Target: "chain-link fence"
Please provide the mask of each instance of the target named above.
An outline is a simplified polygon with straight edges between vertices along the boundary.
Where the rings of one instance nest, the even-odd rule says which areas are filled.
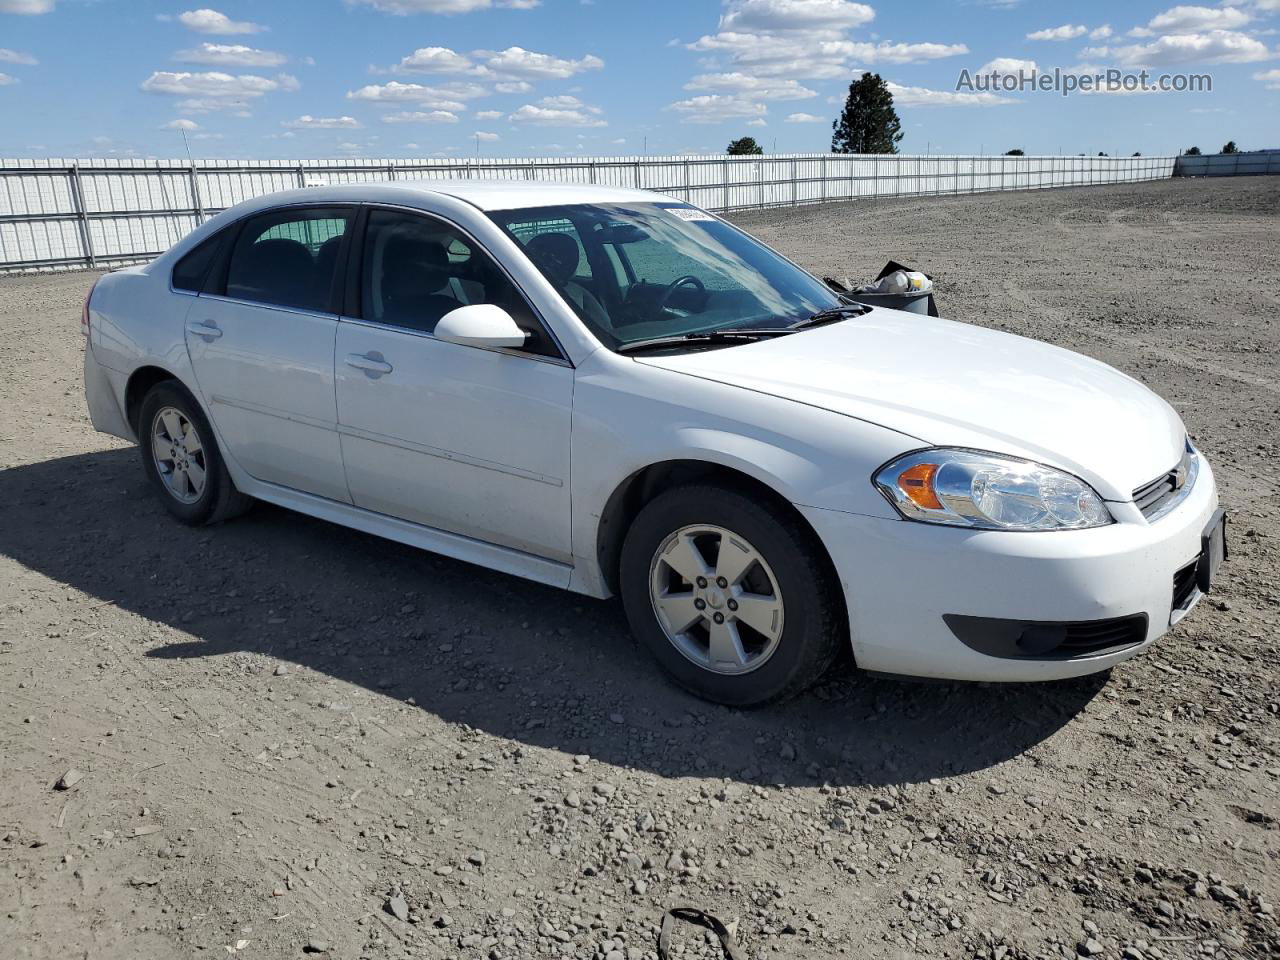
[[[1174,157],[819,155],[807,154],[748,157],[702,156],[533,159],[265,161],[0,160],[0,272],[106,266],[151,259],[210,216],[247,198],[285,189],[339,183],[442,179],[510,179],[602,184],[661,192],[711,210],[757,208],[870,198],[973,193],[1143,181],[1171,177]]]

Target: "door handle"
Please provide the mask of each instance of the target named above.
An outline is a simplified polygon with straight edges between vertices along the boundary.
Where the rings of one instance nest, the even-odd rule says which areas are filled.
[[[189,322],[186,327],[188,333],[202,337],[208,342],[221,337],[224,333],[210,321],[202,322]]]
[[[348,366],[361,370],[371,377],[375,378],[392,372],[393,368],[391,364],[382,359],[380,354],[376,355],[368,355],[348,354],[345,361]]]

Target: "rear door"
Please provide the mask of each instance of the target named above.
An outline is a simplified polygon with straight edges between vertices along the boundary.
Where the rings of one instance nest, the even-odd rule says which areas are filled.
[[[512,280],[476,241],[445,220],[415,212],[370,208],[358,268],[350,272],[361,293],[339,326],[336,355],[338,412],[347,477],[354,503],[367,509],[560,562],[570,560],[569,451],[574,371]],[[475,303],[494,303],[506,309],[530,336],[524,349],[490,350],[444,342],[432,336],[436,322],[451,309]]]
[[[339,265],[345,264],[345,249],[355,211],[351,206],[287,207],[247,218],[187,316],[186,341],[197,380],[219,434],[233,459],[255,479],[350,503],[341,456],[334,391],[334,346],[337,327],[336,298],[340,296]]]

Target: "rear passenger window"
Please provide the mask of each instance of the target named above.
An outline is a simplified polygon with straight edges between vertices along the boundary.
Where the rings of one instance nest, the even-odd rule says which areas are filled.
[[[249,219],[240,232],[230,258],[226,284],[226,296],[262,303],[323,312],[329,311],[342,242],[350,226],[352,214],[346,209],[310,208],[303,210],[278,211]]]
[[[203,242],[181,258],[174,268],[172,276],[172,285],[175,289],[196,292],[201,290],[209,270],[219,253],[226,234],[225,231]]]

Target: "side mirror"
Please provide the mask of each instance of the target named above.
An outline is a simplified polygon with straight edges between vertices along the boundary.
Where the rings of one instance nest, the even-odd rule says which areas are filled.
[[[457,308],[444,315],[435,326],[434,335],[437,339],[453,343],[483,348],[521,347],[526,343],[527,333],[521,330],[508,312],[501,307],[491,304],[476,304]]]

